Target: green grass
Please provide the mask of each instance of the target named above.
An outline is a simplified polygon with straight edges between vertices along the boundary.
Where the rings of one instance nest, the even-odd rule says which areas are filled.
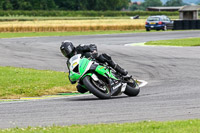
[[[21,16],[9,16],[11,17],[5,16],[0,16],[0,21],[17,21],[15,20],[20,21],[28,21],[43,20],[88,20],[103,19],[129,19],[131,18],[126,16],[118,17],[37,17]],[[146,19],[149,16],[143,16],[141,17]],[[172,16],[176,18],[178,17],[174,16]]]
[[[161,45],[166,46],[200,46],[200,38],[188,38],[184,39],[180,39],[166,40],[152,41],[146,42],[145,45],[159,45],[163,46]]]
[[[78,125],[66,126],[60,127],[62,126],[42,127],[36,127],[20,128],[16,128],[10,129],[0,130],[0,133],[200,133],[200,120],[189,120],[185,121],[181,121],[163,122],[148,122],[148,121],[136,123],[115,124],[108,124],[88,125]]]
[[[21,33],[23,32],[17,33],[0,33],[0,38],[8,38],[23,37],[33,37],[48,36],[68,36],[83,35],[89,35],[104,34],[110,34],[125,33],[130,33],[145,32],[145,30],[138,30],[134,31],[92,31],[76,32],[25,32]]]
[[[0,99],[14,98],[39,96],[43,95],[60,93],[64,92],[68,92],[73,91],[75,87],[70,84],[66,73],[62,72],[50,71],[43,70],[27,69],[23,68],[7,67],[0,67]]]
[[[0,21],[17,21],[15,20],[20,21],[28,21],[43,20],[87,20],[102,19],[130,19],[131,16],[127,16],[113,17],[103,17],[105,16],[99,17],[63,17],[65,16],[61,17],[38,17],[22,16],[0,16]],[[177,19],[180,17],[178,16],[170,16],[170,19]],[[140,16],[140,19],[146,19],[150,16]]]

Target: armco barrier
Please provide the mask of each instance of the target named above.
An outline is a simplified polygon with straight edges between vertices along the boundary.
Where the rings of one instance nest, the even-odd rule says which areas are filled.
[[[200,20],[175,20],[174,23],[173,30],[183,30],[196,29],[200,29]]]
[[[198,21],[196,22],[197,26],[197,29],[200,29],[200,21]]]

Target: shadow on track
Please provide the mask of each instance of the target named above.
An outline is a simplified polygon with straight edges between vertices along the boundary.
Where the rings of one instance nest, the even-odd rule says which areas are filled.
[[[116,96],[118,97],[113,97],[110,99],[100,99],[96,97],[76,97],[69,99],[64,99],[62,100],[69,101],[103,101],[115,99],[128,98],[128,96]]]

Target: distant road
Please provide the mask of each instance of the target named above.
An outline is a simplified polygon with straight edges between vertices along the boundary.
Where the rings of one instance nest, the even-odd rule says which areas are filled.
[[[83,36],[59,37],[24,38],[8,39],[0,39],[0,66],[15,66],[62,71],[66,71],[65,60],[59,50],[60,42],[67,39],[74,41],[76,44],[81,43],[85,43],[87,44],[92,42],[98,44],[99,51],[109,53],[114,59],[118,63],[129,71],[135,78],[144,80],[148,82],[148,85],[142,88],[138,97],[128,97],[124,95],[108,100],[99,100],[93,96],[54,99],[19,102],[0,103],[0,128],[36,126],[49,126],[54,124],[59,125],[85,124],[98,123],[117,123],[132,122],[148,120],[166,121],[167,120],[180,120],[200,118],[200,91],[199,87],[200,73],[200,47],[170,47],[140,46],[126,47],[122,44],[168,39],[191,37],[200,37],[200,31],[179,31],[175,32],[161,32],[139,33],[127,34],[105,35]]]

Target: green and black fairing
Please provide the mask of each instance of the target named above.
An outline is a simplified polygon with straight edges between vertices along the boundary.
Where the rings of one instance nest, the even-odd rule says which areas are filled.
[[[85,78],[83,77],[90,76],[92,79],[93,77],[93,75],[98,77],[100,79],[104,81],[108,86],[108,88],[110,88],[111,95],[117,95],[121,92],[118,92],[122,90],[117,88],[121,88],[122,84],[120,80],[121,79],[116,78],[113,74],[110,67],[106,66],[103,66],[90,59],[86,58],[80,56],[82,55],[74,55],[68,62],[68,67],[70,71],[69,72],[69,77],[70,81],[74,83],[75,82],[79,81],[79,84],[84,88],[86,88],[82,81]]]
[[[118,95],[120,93],[121,89],[116,89],[119,88],[120,88],[122,84],[120,80],[114,76],[112,72],[110,67],[106,67],[101,65],[96,64],[92,64],[89,70],[87,71],[89,72],[82,77],[83,78],[88,75],[92,77],[93,74],[95,74],[98,78],[102,80],[107,84],[110,89],[111,95],[114,96]],[[84,84],[83,87],[85,87]],[[114,88],[115,87],[117,88]]]

